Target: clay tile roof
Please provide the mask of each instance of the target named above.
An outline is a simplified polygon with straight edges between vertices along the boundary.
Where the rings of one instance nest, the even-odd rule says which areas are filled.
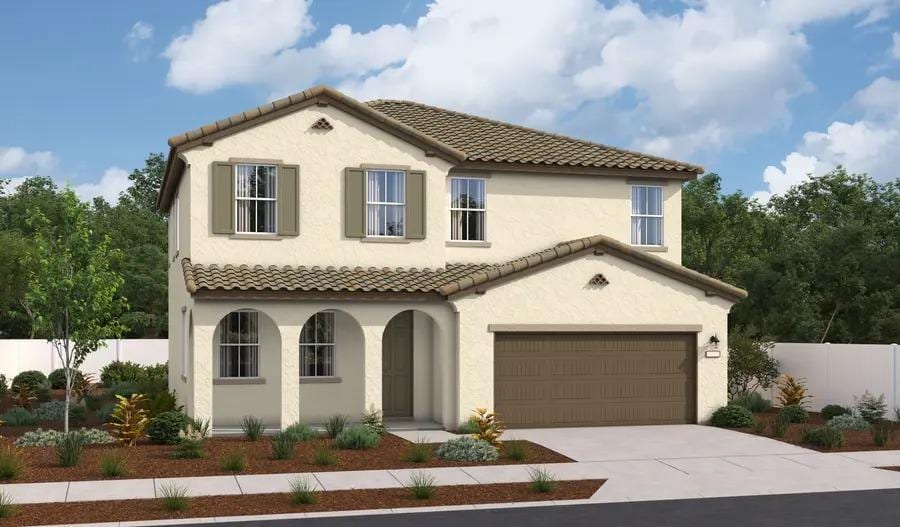
[[[365,103],[374,109],[420,132],[467,154],[466,161],[517,163],[577,167],[672,171],[700,174],[704,171],[702,167],[650,155],[639,153],[476,116],[409,101],[397,100],[376,100]]]
[[[545,265],[570,255],[584,254],[590,250],[613,255],[703,290],[709,295],[716,295],[735,301],[745,298],[748,294],[743,290],[603,235],[596,235],[564,242],[535,253],[502,263],[448,264],[445,268],[430,269],[402,268],[322,267],[290,266],[205,265],[192,263],[188,258],[182,261],[186,289],[192,294],[201,291],[290,291],[315,292],[432,293],[447,297],[507,277],[517,278],[516,274]]]

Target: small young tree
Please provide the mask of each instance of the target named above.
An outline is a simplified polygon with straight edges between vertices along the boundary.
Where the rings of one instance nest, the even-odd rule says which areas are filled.
[[[109,249],[108,237],[94,241],[89,225],[89,207],[80,201],[70,188],[61,193],[63,204],[62,225],[54,224],[38,209],[30,209],[28,221],[34,232],[34,247],[28,258],[34,276],[26,297],[29,308],[34,314],[37,333],[51,342],[65,370],[66,387],[64,431],[69,431],[69,410],[75,369],[79,367],[89,353],[96,351],[103,339],[118,337],[124,329],[117,318],[127,304],[115,295],[123,280],[119,274],[110,270],[109,261],[119,255]]]
[[[769,353],[773,343],[753,338],[743,333],[735,331],[729,336],[728,379],[728,387],[729,397],[732,398],[741,393],[754,391],[758,388],[767,389],[773,384],[778,377],[778,363]]]

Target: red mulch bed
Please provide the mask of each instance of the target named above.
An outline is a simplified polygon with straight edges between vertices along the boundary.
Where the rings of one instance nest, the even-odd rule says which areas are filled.
[[[807,423],[794,423],[790,425],[787,435],[781,438],[773,436],[771,425],[777,414],[778,409],[773,408],[769,411],[755,414],[755,418],[768,421],[762,434],[763,436],[815,450],[827,452],[875,451],[882,450],[900,450],[900,423],[894,422],[890,441],[883,448],[875,445],[870,430],[857,431],[849,430],[842,430],[844,443],[840,448],[828,449],[802,442],[803,432],[808,428],[826,425],[826,421],[819,412],[809,412],[810,418]],[[752,434],[752,430],[748,428],[736,429],[736,430]]]
[[[91,502],[88,507],[82,502],[24,505],[18,507],[12,517],[0,521],[0,526],[40,525],[79,522],[101,522],[232,516],[245,515],[394,508],[487,503],[582,499],[590,497],[603,484],[604,480],[558,481],[554,490],[549,493],[534,492],[528,483],[469,485],[439,487],[431,499],[414,499],[407,489],[374,489],[319,492],[315,504],[297,505],[292,503],[288,494],[263,494],[232,496],[217,496],[190,498],[188,510],[179,512],[167,512],[159,500],[126,500]]]
[[[294,459],[276,460],[272,458],[270,438],[266,437],[254,443],[243,438],[211,438],[205,442],[205,457],[200,459],[173,459],[174,446],[142,443],[132,449],[111,445],[87,446],[77,467],[59,467],[53,447],[29,447],[20,449],[26,458],[26,469],[13,483],[105,479],[99,468],[102,454],[118,448],[128,456],[126,478],[201,476],[231,474],[220,469],[220,459],[227,453],[241,448],[246,454],[247,466],[243,473],[276,473],[434,467],[572,462],[572,460],[554,451],[533,443],[526,442],[529,455],[523,461],[514,461],[505,456],[501,447],[501,456],[497,461],[482,463],[457,462],[434,458],[424,463],[412,463],[405,459],[411,443],[391,434],[385,434],[378,447],[368,450],[342,450],[335,448],[331,439],[317,439],[297,444]],[[323,445],[330,448],[338,460],[337,464],[328,466],[314,465],[312,460],[315,449]]]

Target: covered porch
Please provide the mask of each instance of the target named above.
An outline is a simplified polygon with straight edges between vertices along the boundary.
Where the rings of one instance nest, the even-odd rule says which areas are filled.
[[[364,411],[373,407],[384,412],[385,421],[396,423],[435,423],[448,429],[458,426],[455,315],[449,303],[438,301],[334,300],[275,300],[249,299],[196,299],[192,306],[185,368],[187,392],[179,395],[188,415],[210,420],[215,430],[238,430],[245,415],[261,419],[270,430],[297,422],[318,425],[337,414],[346,415],[350,421],[358,421]]]

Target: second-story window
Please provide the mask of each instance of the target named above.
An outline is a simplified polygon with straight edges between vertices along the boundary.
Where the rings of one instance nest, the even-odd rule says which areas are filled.
[[[633,186],[631,192],[631,241],[632,245],[649,246],[663,246],[663,210],[662,187],[654,186]]]
[[[451,178],[451,241],[485,241],[485,179],[469,178]]]
[[[405,171],[389,170],[366,170],[366,235],[373,237],[404,237],[406,220],[405,216],[406,202],[406,175]]]
[[[273,165],[257,165],[241,164],[235,166],[235,193],[236,205],[235,209],[236,219],[235,224],[237,233],[276,233],[276,189],[277,167]]]

